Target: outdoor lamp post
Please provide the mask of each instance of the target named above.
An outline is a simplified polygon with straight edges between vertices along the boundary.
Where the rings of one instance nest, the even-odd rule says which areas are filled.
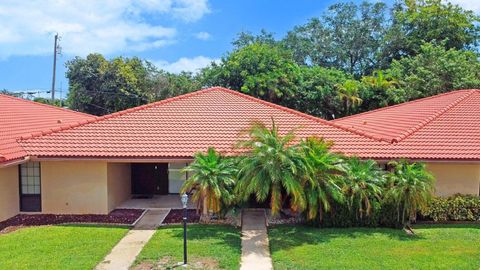
[[[183,219],[184,238],[184,265],[188,264],[187,263],[187,232],[186,228],[187,224],[187,210],[188,196],[185,192],[181,197],[181,201],[183,205],[184,212]]]

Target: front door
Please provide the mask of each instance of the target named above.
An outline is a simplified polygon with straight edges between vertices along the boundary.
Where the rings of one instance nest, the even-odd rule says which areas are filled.
[[[135,164],[132,164],[132,194],[157,194],[161,195],[168,194],[168,163],[139,163]]]

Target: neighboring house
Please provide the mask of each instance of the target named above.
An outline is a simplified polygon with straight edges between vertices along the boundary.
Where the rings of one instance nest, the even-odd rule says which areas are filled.
[[[373,118],[385,122],[377,133],[371,120],[355,121],[353,117],[330,122],[224,88],[214,87],[101,117],[95,117],[0,95],[0,154],[4,156],[0,161],[0,221],[21,212],[88,214],[106,214],[135,194],[168,194],[177,193],[187,175],[181,171],[198,151],[204,151],[211,146],[226,155],[234,155],[240,152],[234,146],[253,121],[260,121],[270,126],[272,118],[283,133],[295,128],[297,137],[318,136],[334,142],[334,151],[366,158],[374,158],[382,162],[401,157],[427,161],[434,174],[440,179],[439,194],[446,195],[458,192],[478,194],[480,165],[465,164],[480,160],[479,127],[474,116],[462,118],[462,122],[472,120],[465,133],[474,136],[468,139],[471,145],[461,148],[461,144],[466,142],[462,137],[454,149],[438,145],[427,148],[420,142],[409,147],[402,145],[412,137],[409,127],[414,119],[416,126],[425,125],[437,119],[440,114],[447,115],[461,97],[466,101],[479,94],[475,91],[460,91],[438,97],[445,105],[421,107],[421,119],[413,113],[402,120],[391,116]],[[15,151],[8,150],[4,145],[14,145]],[[462,132],[455,130],[447,133],[453,136]],[[38,127],[31,129],[26,120]],[[459,154],[447,155],[449,149]],[[41,121],[52,125],[39,126]],[[9,130],[22,130],[11,134]],[[396,128],[386,128],[395,123]],[[4,121],[4,115],[12,120]],[[67,115],[71,115],[73,119],[67,120]],[[364,128],[371,123],[373,128]],[[400,142],[391,143],[394,138]],[[434,138],[426,138],[429,143]]]
[[[472,90],[460,90],[421,99],[338,119],[331,122],[343,127],[365,133],[378,139],[390,143],[389,147],[378,149],[365,155],[378,160],[386,160],[402,158],[427,162],[427,167],[434,175],[436,179],[436,194],[442,196],[451,195],[457,193],[480,195],[480,90]]]

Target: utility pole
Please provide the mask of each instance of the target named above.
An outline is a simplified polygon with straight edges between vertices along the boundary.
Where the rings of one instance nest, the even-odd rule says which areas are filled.
[[[55,97],[55,89],[56,71],[56,67],[57,51],[59,48],[58,43],[57,45],[59,38],[58,33],[56,33],[54,39],[54,49],[53,68],[53,74],[52,83],[51,94],[51,98],[52,102],[54,101]]]

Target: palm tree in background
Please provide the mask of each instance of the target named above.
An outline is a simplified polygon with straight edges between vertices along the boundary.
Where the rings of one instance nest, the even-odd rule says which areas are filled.
[[[345,115],[350,115],[351,110],[355,108],[360,105],[363,101],[359,96],[359,85],[358,81],[354,80],[347,80],[342,84],[338,84],[336,85],[338,98],[344,103],[344,109]]]
[[[426,170],[425,164],[421,163],[410,163],[405,160],[389,162],[389,165],[393,167],[393,171],[388,175],[389,181],[389,188],[386,194],[386,199],[394,202],[397,206],[398,220],[400,222],[404,225],[410,227],[410,222],[416,219],[416,215],[419,210],[425,209],[433,195],[434,189],[434,178],[432,174]]]
[[[236,191],[244,201],[248,201],[253,194],[258,202],[263,202],[269,199],[272,213],[272,215],[278,214],[287,198],[290,198],[290,205],[293,210],[298,210],[302,211],[305,207],[305,198],[300,178],[307,173],[307,165],[297,145],[292,144],[295,138],[294,130],[289,131],[283,136],[279,134],[279,131],[272,118],[272,128],[270,129],[262,123],[257,122],[252,124],[246,132],[248,139],[239,142],[237,147],[246,150],[239,163],[239,176]]]
[[[197,203],[197,210],[202,210],[201,221],[208,221],[210,216],[210,212],[219,214],[222,208],[231,204],[234,200],[233,189],[237,172],[237,168],[234,163],[232,158],[226,158],[217,153],[214,148],[209,148],[205,154],[200,152],[195,154],[193,162],[184,169],[190,176],[185,182],[181,189],[181,193],[188,193],[192,192],[192,200]]]
[[[320,138],[314,137],[310,137],[300,142],[300,147],[303,151],[305,160],[308,165],[309,173],[305,175],[303,185],[307,204],[306,213],[307,220],[313,220],[318,217],[320,222],[322,222],[324,213],[330,211],[332,202],[343,202],[344,198],[341,187],[341,178],[339,174],[339,165],[341,161],[339,156],[330,152],[332,142],[327,142]]]
[[[383,171],[378,167],[376,162],[372,160],[363,161],[356,157],[346,158],[342,166],[344,172],[345,172],[343,177],[345,182],[342,190],[346,197],[347,203],[351,210],[355,210],[357,214],[357,218],[363,219],[365,216],[369,216],[372,212],[373,205],[374,201],[380,201],[385,185],[385,179]]]

